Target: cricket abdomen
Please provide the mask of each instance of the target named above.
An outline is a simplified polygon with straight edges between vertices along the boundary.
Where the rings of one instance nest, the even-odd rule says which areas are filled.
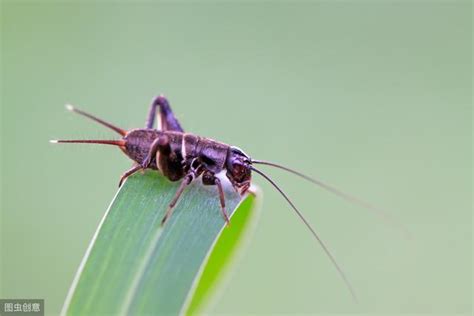
[[[142,164],[149,152],[153,141],[162,135],[162,132],[155,129],[136,129],[130,131],[124,136],[125,144],[125,154],[137,163]],[[149,167],[156,170],[156,164],[153,160]]]

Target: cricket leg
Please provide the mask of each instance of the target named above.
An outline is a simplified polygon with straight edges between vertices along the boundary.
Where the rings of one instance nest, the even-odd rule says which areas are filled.
[[[119,182],[119,188],[127,178],[132,175],[138,171],[142,169],[142,166],[138,165],[134,165],[131,169],[128,170],[124,173],[122,175]]]
[[[210,172],[205,172],[202,177],[202,181],[204,185],[213,185],[217,186],[220,202],[222,215],[228,227],[230,225],[230,221],[226,211],[225,204],[225,197],[224,193],[220,179]]]
[[[143,169],[144,169],[148,168],[154,156],[155,158],[158,152],[161,154],[166,155],[170,155],[171,151],[171,147],[168,136],[166,135],[162,135],[160,136],[154,140],[150,147],[150,149],[147,155],[141,165]],[[156,159],[156,163],[158,164],[158,159]]]
[[[165,96],[160,95],[154,99],[151,105],[146,123],[146,128],[153,128],[154,123],[156,115],[156,109],[159,105],[160,126],[157,128],[163,131],[173,131],[184,132],[179,122],[173,113],[170,106],[168,101]]]
[[[153,157],[155,157],[159,149],[165,152],[171,151],[171,150],[168,138],[166,135],[163,135],[154,140],[147,155],[141,165],[135,165],[129,170],[122,175],[119,184],[119,188],[125,179],[129,176],[140,170],[147,169],[150,165],[152,161]]]
[[[186,186],[190,184],[194,177],[193,173],[188,173],[184,178],[181,183],[177,191],[176,192],[174,197],[169,204],[168,208],[161,222],[161,226],[165,224],[172,214],[175,206],[183,192],[186,187]]]

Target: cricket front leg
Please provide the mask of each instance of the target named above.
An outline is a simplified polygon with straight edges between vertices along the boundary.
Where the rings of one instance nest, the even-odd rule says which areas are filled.
[[[218,191],[222,215],[225,221],[227,226],[231,225],[230,224],[230,221],[226,211],[225,198],[225,196],[223,188],[220,179],[216,177],[213,173],[209,172],[204,172],[202,177],[202,181],[204,185],[214,185],[217,187]]]
[[[166,97],[162,95],[160,95],[154,99],[151,105],[146,123],[146,128],[153,128],[154,123],[156,115],[156,110],[159,106],[160,125],[159,129],[163,131],[173,131],[184,132],[179,122],[173,113]]]

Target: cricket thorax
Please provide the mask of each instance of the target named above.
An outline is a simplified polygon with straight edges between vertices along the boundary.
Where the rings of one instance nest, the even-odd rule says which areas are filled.
[[[218,173],[225,168],[225,161],[229,146],[225,144],[206,138],[198,136],[193,134],[167,131],[162,134],[169,140],[171,155],[161,155],[159,151],[157,154],[158,168],[172,181],[183,176],[192,170],[197,174],[194,175],[199,176],[203,170],[213,173]],[[175,167],[179,168],[178,164],[181,164],[181,170],[177,171]]]
[[[229,150],[229,145],[207,138],[200,138],[196,145],[195,150],[200,163],[202,164],[205,169],[215,174],[221,172],[225,167],[226,158]]]

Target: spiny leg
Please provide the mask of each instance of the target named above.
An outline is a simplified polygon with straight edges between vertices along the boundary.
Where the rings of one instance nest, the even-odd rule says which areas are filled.
[[[221,212],[223,217],[228,227],[230,225],[230,221],[225,208],[225,197],[223,188],[220,179],[210,172],[205,172],[202,177],[202,181],[204,185],[216,185],[218,190],[221,208]]]
[[[142,168],[148,168],[150,164],[152,162],[153,156],[154,158],[159,150],[160,154],[166,155],[170,155],[171,153],[171,147],[168,136],[166,135],[162,135],[160,136],[154,140],[150,147],[149,151],[147,155],[142,163]],[[158,165],[158,161],[156,161],[157,166]]]
[[[138,165],[134,165],[131,169],[128,170],[124,173],[122,175],[119,182],[119,188],[127,178],[132,175],[138,171],[142,169],[142,166]]]
[[[174,197],[169,204],[167,211],[164,216],[161,222],[161,225],[164,225],[172,214],[173,211],[175,206],[183,192],[186,187],[186,186],[190,184],[194,177],[193,173],[188,173],[184,178],[181,183],[177,191],[176,192]]]
[[[167,135],[163,135],[154,140],[147,155],[141,165],[136,165],[122,175],[119,184],[119,188],[124,180],[129,176],[140,170],[148,168],[152,161],[153,157],[155,157],[158,151],[163,154],[168,155],[171,153],[171,149]],[[158,166],[158,161],[156,163]]]
[[[155,157],[159,149],[161,152],[162,150],[166,151],[169,147],[169,152],[171,150],[168,138],[166,135],[162,135],[162,136],[155,139],[151,145],[147,155],[140,165],[136,165],[126,172],[122,176],[119,183],[119,187],[120,187],[124,179],[137,171],[141,169],[143,170],[147,169],[150,165],[152,161],[153,157]],[[158,165],[158,159],[156,159],[156,165]]]
[[[217,187],[219,192],[219,196],[220,200],[221,208],[222,215],[228,227],[230,225],[230,221],[228,215],[226,211],[225,204],[225,197],[221,182],[220,181],[218,178],[214,178],[216,179],[216,183],[215,183]]]
[[[159,105],[160,126],[161,131],[173,131],[184,132],[179,122],[173,113],[170,106],[168,101],[165,96],[160,95],[154,99],[151,105],[146,123],[146,128],[153,128],[154,123],[156,115],[156,109]]]

